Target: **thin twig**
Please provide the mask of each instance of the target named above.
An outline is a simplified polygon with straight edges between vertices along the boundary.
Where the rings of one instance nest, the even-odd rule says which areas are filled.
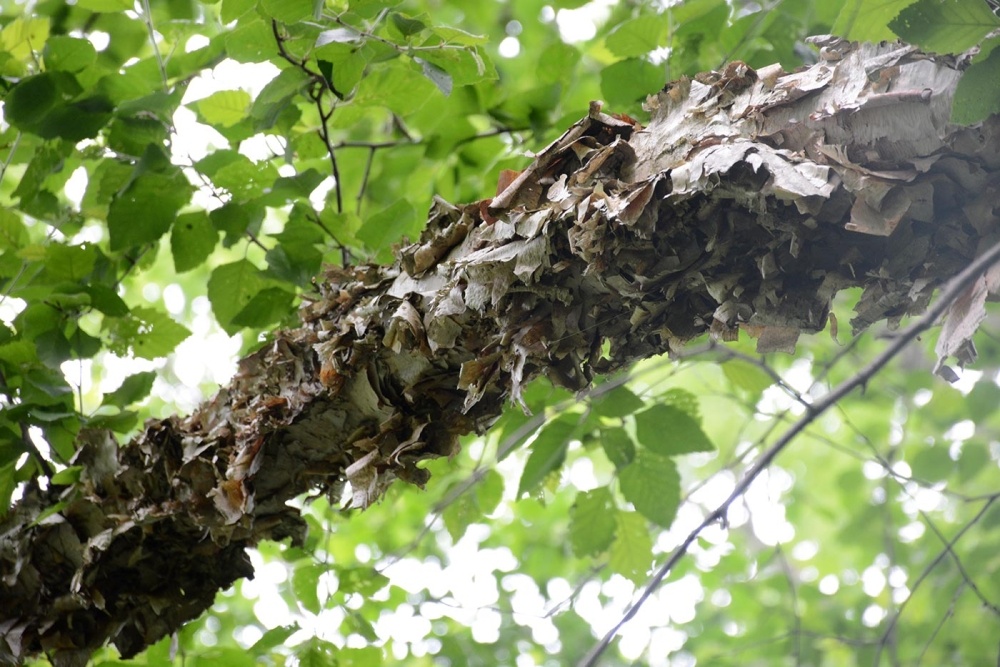
[[[806,413],[773,445],[757,460],[729,496],[694,529],[675,550],[667,561],[659,568],[636,601],[615,625],[578,664],[582,667],[593,667],[622,627],[636,615],[639,610],[658,588],[704,530],[717,522],[723,521],[731,504],[744,495],[754,481],[796,437],[820,416],[857,388],[866,386],[869,380],[923,332],[931,328],[959,296],[988,269],[1000,259],[1000,243],[997,243],[948,283],[934,304],[926,313],[892,339],[887,348],[853,377],[843,382],[806,409]],[[895,625],[897,614],[890,625]]]
[[[799,609],[798,592],[794,574],[780,543],[775,546],[776,555],[789,587],[791,599],[791,607],[793,628],[791,633],[793,637],[792,648],[794,663],[797,667],[802,666],[802,655],[801,638],[802,622],[801,613]]]
[[[1,182],[13,159],[22,137],[21,131],[18,131],[11,143],[9,152],[6,158],[0,167],[0,180]]]
[[[360,215],[364,196],[370,176],[372,166],[375,153],[377,149],[372,146],[369,150],[362,178],[362,181],[356,197],[356,213]]]
[[[925,645],[916,663],[916,667],[920,667],[921,663],[939,633],[950,618],[954,615],[956,604],[963,591],[964,584],[958,587],[953,595],[948,608],[932,632]]]
[[[988,599],[965,568],[959,556],[954,551],[951,545],[935,524],[927,513],[921,510],[920,513],[924,521],[942,543],[946,552],[950,555],[965,583],[980,601],[984,607],[988,609],[995,615],[1000,616],[1000,607]]]
[[[343,99],[344,95],[335,89],[332,84],[321,74],[310,69],[305,58],[300,59],[291,54],[285,47],[285,39],[281,34],[277,20],[272,19],[271,23],[273,36],[281,57],[289,63],[299,69],[313,80],[313,84],[308,95],[315,105],[320,118],[320,125],[317,132],[327,149],[331,165],[337,204],[337,213],[343,213],[342,183],[337,160],[335,146],[329,128],[329,121],[336,109],[336,100],[332,103],[329,109],[325,109],[323,103],[323,92],[329,90],[336,98]]]
[[[159,49],[156,43],[155,34],[149,0],[142,0],[144,20],[148,31],[151,46],[154,52],[160,72],[164,90],[168,90],[168,77],[163,59]]]
[[[873,665],[879,665],[881,658],[881,652],[889,636],[894,630],[904,610],[908,604],[915,596],[917,590],[935,568],[945,557],[964,534],[984,516],[986,512],[1000,496],[1000,495],[988,499],[980,510],[963,528],[959,530],[953,538],[947,542],[945,547],[921,573],[915,581],[908,597],[900,604],[895,613],[891,617],[877,645]]]

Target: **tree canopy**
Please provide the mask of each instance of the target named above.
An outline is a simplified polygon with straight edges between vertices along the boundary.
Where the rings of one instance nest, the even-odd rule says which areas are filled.
[[[0,566],[7,597],[56,588],[57,573],[158,564],[156,581],[123,579],[117,589],[178,588],[183,596],[142,597],[150,608],[131,625],[101,630],[133,664],[836,664],[986,664],[997,660],[1000,617],[1000,426],[996,414],[1000,351],[984,301],[995,285],[1000,93],[1000,20],[983,0],[680,2],[293,0],[54,0],[1,6],[0,293]],[[9,611],[0,625],[4,661],[42,652],[59,664],[119,664],[118,650],[76,645],[117,601],[94,598],[99,583],[76,578],[63,603],[92,609],[65,628],[29,627]],[[654,292],[677,267],[725,245],[762,250]],[[183,487],[227,521],[190,520],[160,543],[141,539],[180,514]],[[535,242],[563,210],[572,227],[550,236],[583,260],[550,266]],[[819,148],[795,124],[822,89],[832,97],[812,118],[831,143]],[[462,292],[417,303],[447,282],[432,270],[446,259],[462,270]],[[770,137],[752,158],[709,136]],[[787,115],[713,117],[743,100],[756,110],[798,107]],[[190,555],[195,533],[204,541],[203,570],[170,569]],[[355,447],[334,472],[322,448],[341,439]],[[228,438],[234,446],[203,466],[201,454]],[[370,346],[368,317],[389,323]],[[623,226],[605,226],[591,212],[600,207]],[[851,221],[828,236],[814,231],[842,218]],[[786,77],[781,100],[765,99],[782,75]],[[79,509],[100,496],[104,516]],[[860,47],[842,40],[913,43]],[[282,429],[284,451],[264,439]],[[562,277],[531,283],[542,269]]]

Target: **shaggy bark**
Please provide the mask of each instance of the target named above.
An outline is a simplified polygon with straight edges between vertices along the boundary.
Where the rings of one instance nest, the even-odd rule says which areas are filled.
[[[288,500],[317,489],[338,500],[348,482],[357,508],[371,504],[396,478],[422,486],[428,479],[420,461],[456,453],[460,434],[486,431],[527,381],[540,374],[574,391],[640,358],[671,351],[705,332],[729,341],[743,328],[763,350],[792,350],[799,333],[824,329],[832,297],[845,288],[862,287],[853,329],[923,311],[934,289],[997,239],[1000,223],[1000,121],[995,117],[977,128],[951,128],[947,121],[962,62],[894,44],[856,46],[827,38],[818,65],[793,73],[732,63],[725,70],[670,84],[649,102],[649,127],[594,109],[545,150],[494,199],[458,207],[437,201],[420,241],[401,250],[395,265],[329,269],[298,330],[277,332],[272,343],[242,361],[234,381],[190,416],[148,422],[142,434],[121,448],[107,432],[84,432],[74,464],[83,466],[78,483],[29,489],[0,525],[0,662],[13,663],[43,651],[58,665],[83,664],[94,648],[110,641],[130,657],[210,607],[216,592],[253,573],[244,549],[264,539],[302,541],[306,526]],[[991,284],[984,278],[953,311],[938,351],[969,361],[975,352],[968,341]]]

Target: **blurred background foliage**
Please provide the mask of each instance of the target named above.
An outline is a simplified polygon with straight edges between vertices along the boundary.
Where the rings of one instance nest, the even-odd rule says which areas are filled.
[[[390,262],[395,244],[418,235],[433,196],[461,203],[493,196],[501,170],[522,168],[600,98],[608,109],[644,121],[643,100],[667,81],[740,59],[757,68],[778,61],[788,70],[817,59],[805,36],[832,32],[854,39],[907,39],[932,50],[958,52],[980,44],[956,106],[955,120],[974,122],[1000,110],[998,22],[987,1],[635,0],[405,0],[28,0],[0,0],[0,175],[0,507],[17,500],[20,485],[47,472],[72,479],[75,435],[84,427],[111,428],[125,440],[148,417],[187,411],[229,379],[236,356],[267,342],[270,329],[295,326],[297,304],[325,263]],[[881,330],[855,337],[833,330],[801,342],[796,355],[761,358],[747,340],[723,348],[698,342],[678,362],[652,358],[579,398],[537,382],[527,394],[532,417],[513,409],[484,438],[468,439],[458,458],[432,463],[427,492],[397,484],[380,504],[357,516],[319,500],[301,499],[312,529],[305,549],[263,543],[254,555],[258,576],[220,594],[214,610],[134,660],[147,665],[563,665],[575,663],[615,622],[676,545],[730,493],[750,462],[828,388],[851,376],[883,347]],[[981,665],[997,661],[1000,618],[1000,439],[998,322],[989,320],[979,338],[981,363],[953,387],[931,376],[930,340],[912,347],[864,389],[818,419],[730,511],[728,522],[704,530],[691,550],[600,661],[607,665]],[[851,293],[834,304],[838,322],[850,321]],[[94,664],[116,665],[114,651],[103,650]]]

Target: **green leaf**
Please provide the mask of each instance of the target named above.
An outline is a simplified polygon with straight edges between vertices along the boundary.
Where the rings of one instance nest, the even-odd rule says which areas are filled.
[[[618,510],[615,506],[611,492],[607,487],[600,487],[591,491],[578,493],[571,511],[569,529],[573,553],[577,556],[597,555],[607,549],[613,541]]]
[[[338,667],[379,667],[384,664],[383,657],[383,649],[376,646],[369,646],[361,648],[346,648],[340,649],[337,653]],[[373,630],[366,638],[373,642],[379,640]],[[357,616],[357,614],[353,614],[349,616]]]
[[[123,408],[143,399],[148,396],[157,375],[156,371],[147,371],[134,374],[125,378],[120,386],[112,392],[105,395],[102,401],[102,405],[111,405]]]
[[[98,254],[95,246],[89,245],[66,245],[55,243],[47,247],[45,260],[46,272],[50,277],[60,281],[75,282],[80,281],[87,277],[93,269]]]
[[[335,42],[328,42],[324,46],[317,48],[314,54],[317,59],[319,67],[328,83],[336,92],[339,97],[350,97],[361,80],[368,62],[365,54],[366,50],[358,48],[355,44]]]
[[[463,86],[496,79],[497,75],[494,66],[484,52],[475,48],[457,49],[453,48],[421,52],[421,57],[413,59],[422,66],[422,73],[429,79],[447,96],[450,92],[453,86]]]
[[[571,77],[581,58],[581,54],[578,48],[558,40],[546,48],[539,57],[537,73],[539,81],[545,83],[565,83]]]
[[[244,155],[230,151],[219,151],[200,161],[196,165],[199,170],[208,175],[216,186],[230,192],[235,200],[243,201],[259,197],[267,192],[274,184],[278,176],[277,169],[268,161],[254,162]],[[244,208],[237,204],[236,208]],[[215,211],[213,211],[213,223]]]
[[[16,460],[4,465],[0,465],[0,518],[5,517],[10,509],[10,504],[13,492],[17,485],[17,481],[15,478],[15,470]]]
[[[473,503],[460,501],[450,503],[442,512],[441,517],[444,523],[445,527],[453,542],[458,542],[464,535],[470,525],[482,518]]]
[[[647,95],[655,94],[664,85],[666,77],[662,69],[644,60],[632,58],[620,61],[604,68],[600,75],[602,93],[608,103],[614,106],[630,106],[639,101],[644,100]]]
[[[1000,405],[1000,387],[991,379],[984,378],[973,387],[966,397],[964,402],[968,412],[969,418],[978,423],[995,414],[997,405]]]
[[[390,583],[388,577],[369,567],[360,567],[337,568],[337,575],[339,583],[338,590],[347,593],[358,593],[367,598],[378,592]]]
[[[674,406],[664,405],[655,405],[635,415],[636,425],[636,435],[639,443],[652,452],[667,456],[697,452],[706,452],[715,450],[714,446],[702,430],[698,421],[689,414]]]
[[[220,16],[223,23],[228,23],[241,17],[256,6],[258,0],[222,0]]]
[[[645,518],[636,512],[618,512],[615,517],[616,521],[615,538],[611,545],[609,553],[609,567],[615,572],[629,579],[638,585],[644,581],[651,566],[653,542]]]
[[[259,292],[270,286],[268,280],[262,276],[260,270],[248,260],[241,260],[220,266],[214,269],[208,283],[207,293],[217,320],[224,330],[232,336],[242,328],[233,321]]]
[[[919,480],[930,482],[937,482],[945,479],[953,472],[958,464],[950,457],[947,446],[940,445],[934,446],[922,445],[914,457],[907,459],[911,467],[913,477]]]
[[[1000,48],[994,49],[986,61],[976,62],[970,65],[959,82],[953,102],[951,121],[956,124],[971,125],[981,122],[993,114],[1000,113],[1000,88],[995,84],[1000,78]]]
[[[746,394],[749,399],[755,403],[760,399],[761,393],[775,383],[770,375],[760,367],[743,359],[730,359],[722,365],[723,372],[732,385]]]
[[[981,473],[990,469],[991,462],[988,447],[979,442],[971,441],[963,443],[961,453],[958,462],[958,474],[960,482],[964,484],[968,482]]]
[[[991,32],[1000,26],[1000,18],[993,14],[986,2],[979,0],[919,0],[904,9],[889,23],[889,27],[903,40],[935,53],[961,53],[977,45]]]
[[[5,208],[0,208],[0,250],[17,250],[28,244],[29,240],[27,229],[19,216]]]
[[[424,77],[415,77],[412,64],[395,61],[373,70],[360,81],[354,102],[360,106],[368,106],[372,107],[383,106],[402,116],[410,115],[425,105],[434,93],[434,85]]]
[[[318,592],[319,579],[322,574],[329,570],[329,566],[310,561],[303,561],[296,564],[292,572],[291,583],[296,599],[305,609],[313,614],[319,614],[322,608]]]
[[[18,16],[4,26],[0,36],[0,46],[14,58],[21,60],[26,60],[32,58],[34,52],[39,51],[49,38],[50,30],[50,21],[48,17],[36,17],[29,14],[27,17]]]
[[[274,38],[270,24],[260,20],[254,20],[246,23],[242,22],[232,31],[226,34],[225,39],[226,51],[230,58],[242,63],[264,62],[270,58],[275,49]]]
[[[217,92],[194,103],[197,112],[207,124],[225,127],[230,127],[245,119],[251,104],[251,97],[245,90],[224,90]]]
[[[516,498],[520,498],[526,493],[534,493],[550,473],[558,469],[563,463],[569,443],[577,427],[579,416],[569,412],[549,422],[540,431],[530,446],[531,450],[521,477]]]
[[[502,499],[505,484],[503,476],[494,469],[488,469],[479,483],[476,489],[476,498],[481,516],[484,517],[494,512]]]
[[[228,247],[237,241],[249,230],[256,232],[263,221],[264,213],[263,207],[247,205],[241,202],[229,202],[221,207],[211,211],[209,215],[211,222],[216,229],[225,233],[224,244]]]
[[[130,0],[78,0],[77,4],[80,8],[95,12],[119,12],[133,9],[134,3]]]
[[[179,215],[173,223],[170,242],[175,271],[181,273],[200,266],[208,257],[215,248],[219,238],[219,234],[208,215],[204,210]]]
[[[132,180],[112,199],[108,213],[108,226],[111,250],[118,251],[156,241],[169,230],[179,209],[190,200],[193,188],[177,166],[160,162],[164,157],[159,147],[150,146],[132,173]]]
[[[61,35],[55,35],[48,39],[43,52],[43,56],[46,70],[63,70],[69,72],[80,72],[96,62],[97,52],[89,40]]]
[[[110,147],[117,152],[125,155],[142,156],[152,146],[156,147],[164,145],[169,135],[168,128],[162,121],[156,118],[148,117],[135,118],[131,117],[116,117],[109,125],[108,142]]]
[[[275,125],[281,112],[310,84],[311,80],[300,68],[289,68],[283,70],[265,86],[253,103],[250,114],[254,121],[254,126],[257,131],[268,129]]]
[[[74,142],[94,137],[111,117],[112,104],[102,95],[86,94],[73,76],[67,72],[52,71],[25,78],[15,85],[5,97],[5,119],[17,128],[45,139],[61,138]]]
[[[50,480],[51,483],[58,486],[69,486],[79,481],[83,466],[70,466],[54,474]]]
[[[129,314],[129,308],[113,288],[105,284],[93,283],[88,285],[84,289],[89,297],[90,305],[103,314],[114,317],[121,317]]]
[[[288,23],[294,23],[309,18],[313,17],[315,7],[316,3],[312,0],[261,0],[261,7],[266,14],[281,22]]]
[[[268,652],[273,648],[284,645],[286,641],[289,637],[300,629],[298,624],[294,623],[289,625],[274,627],[264,633],[250,648],[251,652],[256,655],[262,655]]]
[[[852,40],[876,42],[894,39],[898,36],[889,29],[890,22],[904,9],[917,0],[845,0],[832,29],[832,33]]]
[[[651,51],[655,50],[666,43],[666,36],[668,25],[668,16],[664,14],[650,16],[646,15],[628,20],[618,25],[606,38],[606,46],[614,55],[624,58],[642,56]]]
[[[32,362],[37,361],[37,355],[35,350],[35,346],[30,340],[15,340],[0,345],[0,360],[15,366]]]
[[[322,252],[312,243],[282,243],[269,250],[265,256],[268,266],[268,274],[297,286],[306,287],[310,285],[311,279],[319,273],[322,262]]]
[[[314,636],[307,641],[301,644],[295,648],[294,655],[297,660],[298,667],[339,667],[339,662],[336,657],[338,650],[335,645]]]
[[[622,418],[632,414],[644,407],[645,403],[630,390],[623,385],[615,388],[592,401],[592,410],[597,414],[604,417]]]
[[[190,336],[191,332],[164,313],[148,307],[133,307],[129,316],[117,319],[111,329],[110,348],[119,354],[129,352],[140,358],[155,359],[166,355],[173,351],[180,342]]]
[[[112,415],[99,415],[89,418],[86,422],[87,427],[91,428],[111,430],[117,433],[127,433],[136,427],[139,423],[138,414],[133,411],[123,411]]]
[[[456,542],[462,538],[470,524],[484,521],[485,517],[494,511],[502,498],[504,486],[503,476],[490,468],[472,491],[465,491],[466,495],[458,500],[449,504],[442,512],[442,518],[452,540]],[[462,484],[456,483],[449,488],[445,494],[446,498]]]
[[[416,213],[408,201],[400,200],[368,218],[357,232],[356,237],[370,249],[374,251],[381,251],[386,255],[392,243],[398,242],[405,232],[411,230],[416,218]]]
[[[292,176],[279,177],[274,182],[270,192],[260,198],[261,203],[270,206],[281,206],[290,201],[308,199],[314,190],[327,178],[315,169],[310,168]]]
[[[619,472],[619,481],[622,494],[644,517],[667,529],[675,518],[680,502],[680,478],[675,464],[672,459],[647,452],[640,452],[633,462]]]
[[[623,468],[633,461],[636,451],[635,444],[632,438],[624,428],[603,428],[600,433],[601,445],[607,457],[617,469]]]
[[[296,309],[295,295],[283,289],[276,287],[268,287],[257,292],[244,307],[231,320],[233,325],[241,327],[255,327],[262,328],[277,322],[295,313]]]
[[[453,86],[452,78],[445,70],[431,62],[422,58],[413,58],[421,66],[422,74],[426,77],[446,96],[450,96]]]
[[[44,438],[55,452],[57,461],[68,462],[75,452],[76,441],[81,425],[80,417],[74,414],[70,417],[39,425]]]
[[[390,16],[393,25],[403,37],[409,37],[419,33],[427,28],[426,24],[420,20],[399,12],[392,12]]]

